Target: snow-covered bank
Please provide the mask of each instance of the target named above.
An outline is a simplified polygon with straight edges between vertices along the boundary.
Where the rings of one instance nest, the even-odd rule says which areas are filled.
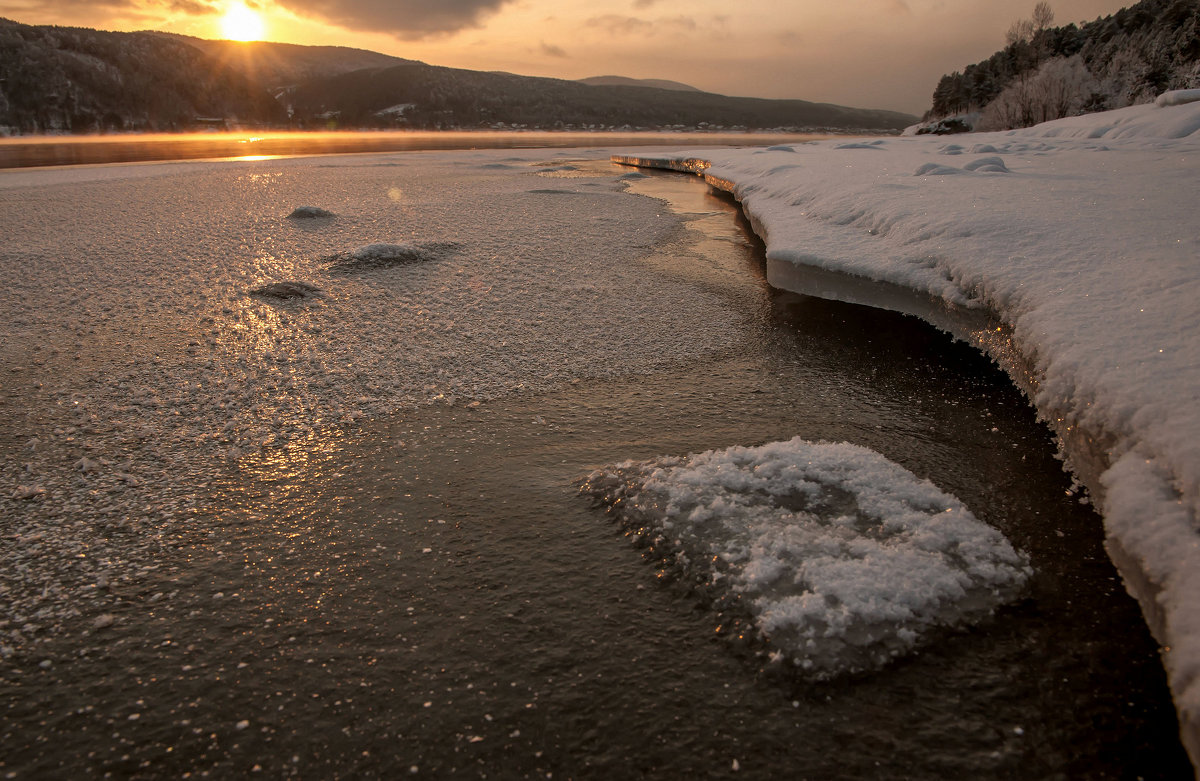
[[[1160,641],[1187,748],[1200,766],[1200,323],[1200,231],[1195,204],[1200,203],[1200,105],[1185,94],[1159,104],[1063,120],[1024,130],[954,138],[900,138],[862,142],[833,141],[756,149],[687,151],[655,158],[614,158],[624,162],[702,173],[711,184],[734,194],[767,244],[769,278],[775,285],[918,313],[989,351],[1021,384],[1059,437],[1070,465],[1088,486],[1104,515],[1110,551]],[[998,322],[971,328],[971,311]],[[916,304],[897,304],[896,290],[909,290]],[[870,281],[887,294],[872,298]]]

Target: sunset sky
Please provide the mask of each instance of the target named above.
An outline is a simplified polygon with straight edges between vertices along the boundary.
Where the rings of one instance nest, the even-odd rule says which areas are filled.
[[[1036,0],[742,0],[465,0],[245,0],[245,9],[239,0],[0,0],[0,16],[29,24],[60,24],[123,31],[157,29],[208,38],[255,37],[282,42],[353,46],[446,66],[568,78],[613,74],[641,78],[666,78],[721,94],[809,100],[922,113],[940,76],[988,56],[1003,45],[1005,32],[1015,19],[1030,15]],[[1135,0],[1051,0],[1058,24],[1090,20],[1112,13]]]

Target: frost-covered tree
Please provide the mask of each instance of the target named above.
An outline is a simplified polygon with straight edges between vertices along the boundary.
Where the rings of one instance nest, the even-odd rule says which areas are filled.
[[[1014,124],[1022,124],[1039,115],[1034,98],[1026,94],[1033,77],[1046,62],[1080,55],[1084,66],[1096,77],[1092,93],[1078,111],[1098,111],[1151,101],[1164,90],[1200,87],[1200,0],[1141,0],[1134,5],[1080,26],[1053,27],[1054,12],[1046,1],[1036,4],[1031,18],[1016,21],[1008,31],[1004,48],[980,63],[970,65],[952,79],[939,84],[929,116],[939,118],[984,108],[1004,94],[1004,103],[990,111],[991,117],[1008,116]]]
[[[1034,34],[1050,29],[1055,17],[1054,12],[1049,4],[1043,0],[1042,2],[1038,2],[1034,9],[1031,21]]]
[[[1014,21],[1006,33],[1005,39],[1008,46],[1029,43],[1033,37],[1034,29],[1032,20],[1028,19],[1023,19]]]
[[[1072,115],[1079,113],[1095,91],[1097,81],[1078,54],[1068,58],[1055,58],[1045,62],[1030,81],[1035,124]]]
[[[982,113],[977,130],[996,130],[1030,126],[1039,123],[1077,114],[1086,107],[1096,91],[1096,80],[1078,54],[1068,58],[1059,57],[1048,60],[1032,75],[1013,82],[988,104]]]
[[[1156,97],[1157,91],[1151,82],[1153,75],[1151,65],[1145,61],[1137,51],[1131,48],[1126,48],[1118,51],[1108,60],[1101,74],[1099,90],[1105,97],[1105,109],[1114,109],[1149,102]]]

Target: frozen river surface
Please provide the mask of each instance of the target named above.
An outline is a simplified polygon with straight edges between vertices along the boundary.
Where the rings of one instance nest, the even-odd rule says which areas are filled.
[[[911,318],[769,290],[759,249],[739,228],[734,208],[691,179],[641,175],[607,164],[608,151],[512,150],[43,170],[0,174],[2,363],[0,583],[4,772],[18,778],[81,774],[143,777],[264,773],[310,777],[722,777],[1171,777],[1188,772],[1155,647],[1100,547],[1100,522],[1073,492],[1045,431],[1007,380],[979,356]],[[587,475],[638,476],[620,485],[614,523],[578,489]],[[762,476],[784,457],[821,467],[764,489],[721,470],[726,463]],[[880,480],[906,499],[897,523],[876,513]],[[748,520],[706,532],[705,513],[752,504]],[[842,666],[840,648],[869,648]],[[687,496],[686,515],[662,498]]]

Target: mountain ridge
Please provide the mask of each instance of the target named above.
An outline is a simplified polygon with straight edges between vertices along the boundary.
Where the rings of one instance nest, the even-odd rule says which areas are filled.
[[[348,47],[312,47],[286,43],[217,41],[161,32],[113,32],[71,27],[33,26],[0,18],[0,134],[177,131],[211,127],[297,129],[437,129],[523,128],[538,129],[750,129],[894,131],[917,121],[903,113],[803,101],[729,97],[645,80],[607,84],[456,69]]]
[[[640,79],[615,75],[603,75],[584,78],[576,81],[593,86],[625,86],[648,87],[689,92],[700,92],[704,91],[693,86],[672,80],[660,79]]]

